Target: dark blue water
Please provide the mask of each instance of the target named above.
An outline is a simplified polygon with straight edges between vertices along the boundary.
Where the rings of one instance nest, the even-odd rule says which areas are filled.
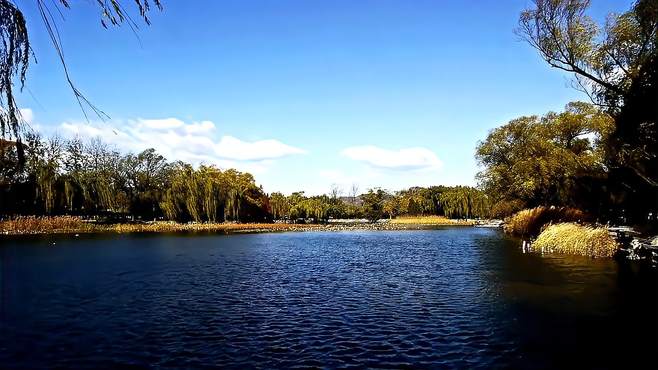
[[[450,228],[424,231],[259,234],[255,235],[140,235],[0,240],[1,271],[0,338],[0,369],[66,368],[111,369],[252,368],[342,368],[346,367],[417,368],[655,368],[658,345],[656,269],[608,260],[523,254],[517,243],[494,230],[470,228]]]

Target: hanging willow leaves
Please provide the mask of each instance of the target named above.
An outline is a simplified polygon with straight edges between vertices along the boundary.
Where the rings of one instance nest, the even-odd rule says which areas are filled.
[[[0,0],[0,138],[15,138],[19,156],[22,160],[21,134],[25,124],[15,99],[14,83],[18,82],[19,88],[24,89],[30,58],[32,54],[26,20],[23,13],[12,0]],[[108,116],[92,104],[76,86],[73,81],[67,67],[62,46],[62,40],[58,30],[56,20],[53,16],[56,11],[61,13],[61,8],[70,8],[69,0],[53,0],[49,2],[42,0],[36,0],[37,9],[47,33],[63,68],[63,72],[70,88],[85,117],[87,117],[86,108],[90,109],[98,116],[103,118]],[[119,0],[96,0],[96,4],[100,12],[100,21],[103,27],[107,28],[108,24],[115,26],[127,23],[133,32],[138,28],[138,24],[133,20],[129,13]],[[151,24],[148,15],[152,5],[159,9],[163,9],[160,0],[132,0],[136,6],[140,17],[147,24]]]
[[[0,0],[0,55],[0,132],[2,137],[19,137],[22,119],[14,97],[13,84],[13,79],[18,78],[21,89],[24,85],[30,57],[30,47],[26,23],[22,13],[10,0]]]

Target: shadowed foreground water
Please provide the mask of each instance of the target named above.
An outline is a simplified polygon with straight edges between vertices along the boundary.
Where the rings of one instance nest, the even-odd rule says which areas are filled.
[[[422,231],[263,234],[255,235],[146,235],[0,240],[2,290],[0,310],[0,369],[78,368],[164,368],[271,367],[490,368],[656,368],[658,343],[656,270],[629,263],[573,257],[522,254],[517,243],[495,230],[471,228],[448,228]]]

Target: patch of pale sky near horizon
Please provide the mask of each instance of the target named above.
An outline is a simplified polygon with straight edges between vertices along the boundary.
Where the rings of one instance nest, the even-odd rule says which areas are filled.
[[[366,145],[364,146],[355,146],[346,148],[341,151],[341,155],[349,158],[353,160],[363,162],[376,168],[398,170],[433,170],[438,169],[442,166],[442,162],[438,158],[435,153],[426,148],[420,147],[405,148],[397,150],[391,150],[383,149],[373,145]]]

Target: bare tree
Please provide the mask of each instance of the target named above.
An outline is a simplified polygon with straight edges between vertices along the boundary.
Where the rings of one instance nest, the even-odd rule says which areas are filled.
[[[342,189],[336,184],[332,184],[330,188],[330,194],[329,194],[332,200],[336,200],[337,199],[341,196],[342,192]]]
[[[574,87],[586,93],[594,103],[612,108],[619,108],[623,103],[623,96],[628,90],[633,80],[638,77],[641,67],[649,61],[656,51],[658,3],[653,0],[639,0],[630,11],[619,15],[610,15],[603,27],[598,26],[586,13],[590,0],[534,0],[535,7],[522,12],[516,33],[538,51],[545,61],[551,66],[574,74]]]
[[[350,199],[350,201],[352,204],[356,204],[356,200],[359,194],[359,188],[358,184],[354,183],[351,186],[349,195]]]

